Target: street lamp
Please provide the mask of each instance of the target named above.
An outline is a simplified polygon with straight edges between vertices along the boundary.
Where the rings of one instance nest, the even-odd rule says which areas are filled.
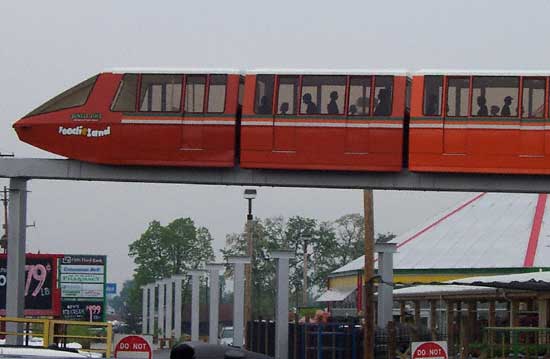
[[[245,272],[245,321],[245,333],[248,332],[247,325],[248,321],[252,320],[252,314],[251,297],[252,293],[251,276],[251,270],[254,262],[253,253],[254,252],[252,234],[252,225],[253,221],[252,208],[252,200],[256,198],[257,192],[255,189],[245,189],[243,194],[244,198],[248,201],[248,209],[246,226],[247,244],[247,254],[251,261],[247,266]],[[248,345],[249,341],[245,341]],[[247,337],[246,333],[245,338]]]

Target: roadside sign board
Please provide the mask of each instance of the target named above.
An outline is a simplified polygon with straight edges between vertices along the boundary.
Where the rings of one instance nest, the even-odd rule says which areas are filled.
[[[144,336],[138,335],[127,335],[121,337],[116,343],[114,353],[114,358],[143,358],[152,359],[152,350],[151,346]]]
[[[429,341],[427,342],[412,342],[411,352],[412,354],[411,359],[448,359],[447,341]]]
[[[104,321],[106,312],[106,297],[105,293],[106,279],[106,256],[96,255],[72,255],[68,254],[59,259],[59,286],[61,290],[61,312],[63,319],[68,320],[91,321]]]
[[[117,284],[115,283],[106,283],[106,287],[105,285],[106,291],[106,295],[111,296],[109,295],[115,296],[117,291]]]

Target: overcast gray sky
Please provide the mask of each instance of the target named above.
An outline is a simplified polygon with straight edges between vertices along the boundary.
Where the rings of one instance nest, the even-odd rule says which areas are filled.
[[[391,1],[258,1],[138,1],[134,0],[56,1],[0,1],[0,152],[14,152],[21,157],[53,157],[47,153],[20,142],[11,127],[13,121],[61,91],[106,68],[138,66],[154,67],[313,68],[343,69],[348,68],[402,68],[412,70],[425,68],[480,69],[548,69],[550,1],[471,0],[467,1],[411,0]],[[225,234],[242,230],[246,208],[241,188],[180,185],[159,185],[30,181],[28,221],[37,221],[37,227],[28,230],[28,249],[32,251],[108,254],[109,258],[109,280],[120,283],[131,276],[133,265],[127,254],[127,246],[144,231],[149,221],[157,219],[165,224],[179,216],[191,216],[197,224],[208,227],[214,236],[216,248],[223,246]],[[261,188],[254,203],[256,216],[303,215],[330,221],[344,214],[362,211],[362,191]],[[423,193],[375,191],[375,231],[403,233],[472,195],[463,193]]]

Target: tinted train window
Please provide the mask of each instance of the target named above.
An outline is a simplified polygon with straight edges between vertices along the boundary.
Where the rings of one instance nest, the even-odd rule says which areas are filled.
[[[141,82],[140,111],[153,112],[176,112],[180,110],[181,106],[182,76],[180,75],[156,75],[142,75]]]
[[[366,76],[364,77],[352,77],[350,81],[349,103],[348,114],[351,115],[363,116],[370,115],[370,102],[372,83],[372,76]]]
[[[546,80],[538,78],[524,78],[523,83],[522,115],[523,118],[540,118],[544,117],[545,109],[545,102]]]
[[[376,116],[386,116],[391,115],[392,109],[393,76],[375,76],[375,90],[374,109],[373,114]]]
[[[441,106],[443,94],[443,76],[424,76],[424,115],[429,116],[441,116]]]
[[[277,114],[283,115],[296,113],[299,81],[297,76],[279,76],[278,96],[277,109]]]
[[[225,106],[226,84],[226,75],[211,75],[210,77],[208,97],[208,113],[223,113]]]
[[[138,74],[125,74],[122,78],[111,108],[112,111],[135,111],[136,107],[136,97],[138,78]]]
[[[514,117],[518,115],[518,106],[519,78],[515,77],[473,77],[472,108],[472,116],[509,117]]]
[[[186,83],[185,104],[185,111],[195,113],[204,111],[204,101],[206,81],[206,76],[202,75],[192,75],[187,77]]]
[[[243,102],[245,85],[244,81],[244,77],[240,76],[239,83],[238,103],[238,104],[242,106]]]
[[[469,78],[448,78],[447,83],[447,94],[446,111],[446,115],[450,117],[468,117],[469,95]]]
[[[344,104],[346,81],[346,76],[304,76],[302,82],[302,91],[301,108],[300,112],[303,114],[328,114],[335,115],[344,113]]]
[[[255,101],[255,113],[260,114],[272,114],[273,108],[273,97],[274,79],[274,75],[257,75],[256,78]]]
[[[27,116],[37,115],[43,113],[51,112],[73,107],[81,106],[85,104],[98,76],[95,76],[77,85],[48,101],[31,112]]]

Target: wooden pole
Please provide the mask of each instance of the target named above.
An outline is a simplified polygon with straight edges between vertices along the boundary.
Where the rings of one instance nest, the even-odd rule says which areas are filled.
[[[434,300],[430,300],[430,328],[432,340],[437,340],[437,331],[436,327],[437,321],[437,302]]]
[[[364,268],[365,306],[363,311],[365,316],[364,331],[364,359],[374,359],[374,337],[375,335],[373,302],[374,294],[373,278],[374,276],[374,245],[373,194],[373,190],[364,190],[364,208],[365,230],[365,253]]]

